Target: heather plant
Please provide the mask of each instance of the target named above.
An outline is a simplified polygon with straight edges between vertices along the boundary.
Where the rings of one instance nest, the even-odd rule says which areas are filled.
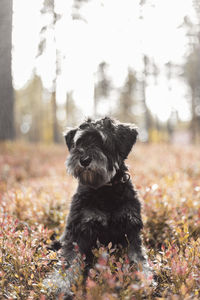
[[[88,278],[85,283],[81,271],[77,270],[77,281],[73,288],[76,299],[96,300],[131,299],[199,299],[200,295],[200,153],[198,147],[190,146],[184,148],[166,145],[137,145],[128,163],[132,178],[142,200],[143,206],[142,210],[144,223],[143,238],[150,264],[153,270],[154,278],[148,278],[134,265],[130,265],[128,259],[123,251],[119,252],[110,244],[106,247],[99,245],[99,249],[94,249],[95,260],[94,265],[89,271]],[[76,183],[66,174],[64,164],[66,155],[64,147],[56,146],[30,145],[19,143],[5,143],[0,145],[0,289],[0,299],[50,299],[43,287],[43,281],[59,264],[59,254],[48,249],[52,239],[62,234],[70,202]],[[64,298],[60,294],[60,299]]]
[[[87,280],[86,287],[86,299],[131,299],[145,297],[153,295],[153,275],[147,277],[144,273],[140,271],[136,265],[130,265],[129,259],[125,253],[114,248],[113,249],[111,243],[106,247],[102,247],[94,250],[94,254],[96,259],[96,263],[94,268],[90,269],[89,276]]]

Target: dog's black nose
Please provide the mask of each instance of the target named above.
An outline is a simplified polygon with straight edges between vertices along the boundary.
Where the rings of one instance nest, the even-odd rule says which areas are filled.
[[[88,157],[84,157],[80,158],[80,162],[82,166],[86,167],[89,166],[90,163],[92,159],[90,158],[92,157],[86,156]]]

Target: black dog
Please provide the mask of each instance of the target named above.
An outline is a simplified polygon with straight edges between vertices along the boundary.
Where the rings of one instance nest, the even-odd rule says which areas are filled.
[[[93,260],[93,256],[92,249],[97,248],[97,241],[106,246],[111,242],[113,246],[117,246],[121,245],[127,252],[130,262],[141,263],[144,273],[150,274],[150,269],[142,249],[140,234],[143,225],[140,212],[140,202],[127,173],[127,168],[124,162],[136,141],[137,135],[137,131],[135,127],[129,124],[124,124],[116,122],[107,117],[103,119],[95,121],[89,120],[79,126],[79,128],[68,131],[65,135],[66,143],[70,153],[66,163],[69,173],[79,180],[79,182],[77,190],[72,200],[70,212],[68,217],[65,231],[60,242],[61,249],[64,259],[71,268],[66,270],[65,278],[61,280],[58,275],[50,278],[51,281],[57,284],[59,292],[65,292],[65,299],[71,299],[72,293],[69,288],[76,278],[74,269],[75,265],[74,261],[78,256],[77,251],[73,248],[76,243],[80,253],[85,255],[86,259],[86,265],[91,267]],[[59,247],[58,243],[54,245]]]

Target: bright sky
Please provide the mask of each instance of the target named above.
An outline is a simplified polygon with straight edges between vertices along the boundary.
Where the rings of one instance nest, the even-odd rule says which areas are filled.
[[[74,98],[84,115],[91,115],[93,108],[94,75],[100,62],[105,61],[110,65],[108,72],[116,87],[123,85],[127,72],[128,65],[132,67],[137,71],[142,71],[142,54],[146,54],[158,64],[161,70],[157,85],[150,79],[147,90],[147,102],[153,113],[158,115],[161,120],[166,120],[169,116],[172,108],[178,109],[180,117],[184,119],[189,118],[189,108],[186,98],[188,91],[184,83],[177,79],[171,81],[171,92],[168,88],[169,84],[166,79],[164,63],[171,61],[177,64],[183,62],[187,41],[184,30],[180,28],[184,16],[189,15],[193,20],[194,14],[192,6],[192,0],[147,0],[147,4],[141,8],[138,0],[92,0],[82,6],[81,14],[86,21],[72,21],[71,12],[72,0],[57,0],[57,11],[62,13],[64,17],[58,22],[56,38],[57,47],[61,50],[62,62],[62,72],[58,82],[58,103],[64,102],[66,97],[66,91],[74,90]],[[35,59],[39,37],[39,31],[44,20],[40,16],[41,0],[14,0],[13,37],[14,48],[13,53],[13,68],[14,84],[16,88],[22,87],[30,77],[35,65],[42,77],[45,87],[51,87],[54,70],[54,55],[53,36],[50,32],[45,58],[39,60]]]

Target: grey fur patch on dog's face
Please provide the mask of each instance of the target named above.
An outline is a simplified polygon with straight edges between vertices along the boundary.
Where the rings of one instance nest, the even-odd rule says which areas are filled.
[[[88,147],[87,149],[81,148],[80,149],[80,150],[75,147],[71,152],[66,162],[66,166],[69,173],[76,178],[78,178],[80,182],[84,185],[85,185],[89,186],[93,188],[98,188],[103,185],[104,185],[110,181],[116,173],[116,166],[114,167],[112,171],[108,170],[108,161],[106,156],[100,150]],[[80,158],[83,152],[86,156],[89,152],[89,154],[92,158],[92,160],[88,167],[83,167],[80,162]]]
[[[66,162],[67,169],[69,173],[79,180],[81,184],[89,186],[96,189],[111,181],[111,180],[116,174],[119,169],[121,164],[127,156],[136,140],[137,132],[135,128],[131,128],[130,125],[115,122],[109,118],[106,118],[95,121],[89,120],[79,126],[79,128],[71,130],[65,134],[66,141],[70,154]]]

